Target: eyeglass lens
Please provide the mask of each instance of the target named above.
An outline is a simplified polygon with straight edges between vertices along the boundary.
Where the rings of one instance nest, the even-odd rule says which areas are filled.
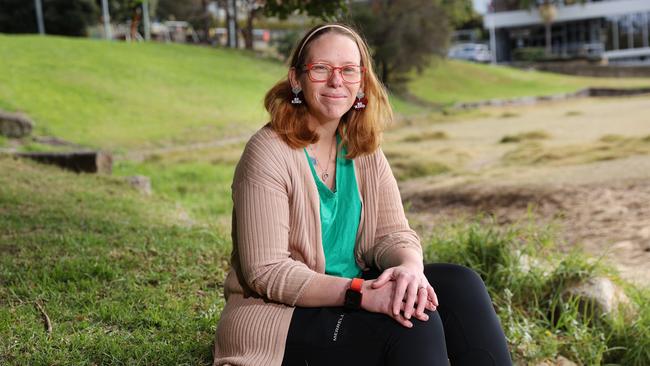
[[[331,65],[325,64],[312,64],[309,69],[310,77],[315,81],[326,81],[330,78],[332,74],[336,69],[340,70],[340,74],[344,81],[353,83],[361,81],[362,70],[360,66],[354,65],[346,65],[339,67],[335,67]]]

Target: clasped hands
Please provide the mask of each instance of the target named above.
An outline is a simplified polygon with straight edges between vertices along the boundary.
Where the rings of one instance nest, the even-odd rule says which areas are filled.
[[[364,310],[372,312],[383,313],[390,316],[403,326],[410,328],[414,325],[409,320],[413,317],[422,321],[426,321],[430,318],[423,310],[435,311],[438,305],[438,300],[433,288],[429,283],[421,268],[410,267],[405,265],[387,268],[377,279],[364,281],[362,290],[364,295],[361,306]]]

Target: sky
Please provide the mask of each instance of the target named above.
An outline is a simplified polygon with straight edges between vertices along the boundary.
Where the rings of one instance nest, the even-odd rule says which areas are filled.
[[[487,5],[489,4],[490,0],[472,0],[473,2],[474,9],[479,13],[481,14],[485,14],[486,13]]]

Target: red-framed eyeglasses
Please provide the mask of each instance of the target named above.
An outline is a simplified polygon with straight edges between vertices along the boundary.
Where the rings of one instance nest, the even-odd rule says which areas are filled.
[[[305,69],[308,73],[309,79],[313,82],[325,82],[330,79],[333,73],[338,69],[344,82],[353,84],[361,82],[363,73],[366,71],[365,67],[353,64],[350,64],[337,67],[327,63],[318,62],[316,63],[310,63],[305,65]]]

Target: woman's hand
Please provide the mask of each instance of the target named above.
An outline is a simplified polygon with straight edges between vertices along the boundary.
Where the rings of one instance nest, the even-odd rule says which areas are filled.
[[[373,285],[376,280],[365,280],[362,286],[363,297],[362,298],[361,308],[370,312],[382,313],[392,318],[405,327],[410,328],[413,326],[412,322],[404,317],[399,311],[395,314],[392,310],[392,300],[395,290],[396,282],[391,282],[387,283],[380,287],[376,288]],[[425,313],[424,316],[418,319],[425,321],[429,319]]]
[[[438,305],[438,300],[433,288],[429,283],[421,268],[416,266],[401,265],[387,269],[370,285],[374,289],[378,289],[392,283],[393,292],[391,295],[391,316],[395,317],[403,310],[403,317],[408,320],[413,316],[421,320],[425,315],[424,308],[434,311]]]

